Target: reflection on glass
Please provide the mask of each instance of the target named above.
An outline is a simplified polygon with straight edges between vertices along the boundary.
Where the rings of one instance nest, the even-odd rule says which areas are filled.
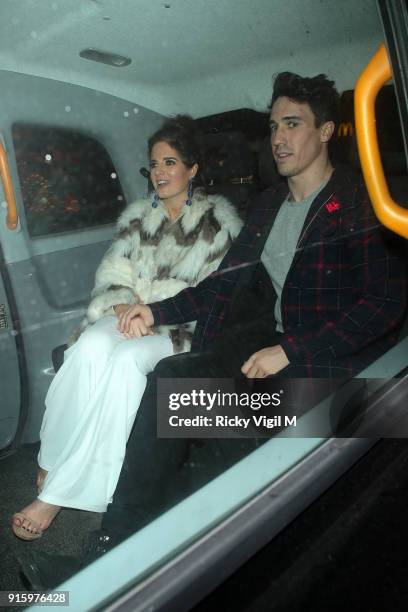
[[[103,225],[114,222],[123,208],[124,198],[119,179],[107,152],[99,142],[91,137],[73,130],[20,124],[14,124],[12,132],[28,230],[31,237],[42,236]]]

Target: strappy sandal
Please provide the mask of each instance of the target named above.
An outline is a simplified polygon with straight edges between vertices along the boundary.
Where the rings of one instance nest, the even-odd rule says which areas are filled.
[[[20,539],[27,541],[33,541],[39,539],[43,534],[43,530],[38,523],[31,518],[27,515],[22,512],[18,512],[13,515],[11,524],[14,535]],[[33,533],[23,526],[24,519],[25,520],[29,521],[33,527],[38,531]],[[21,525],[19,526],[14,523],[14,519],[18,518],[21,522]]]

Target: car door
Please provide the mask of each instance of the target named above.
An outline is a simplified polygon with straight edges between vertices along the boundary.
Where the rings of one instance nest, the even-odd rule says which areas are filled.
[[[7,161],[16,201],[18,220],[15,228],[7,226],[8,198],[2,197],[0,238],[3,252],[0,298],[2,324],[0,354],[1,382],[0,450],[8,447],[16,437],[23,442],[37,442],[44,409],[44,399],[54,372],[51,361],[53,348],[66,342],[84,317],[97,266],[113,235],[116,219],[127,203],[146,194],[147,181],[137,170],[146,163],[145,144],[148,136],[162,120],[160,115],[121,99],[83,87],[34,76],[1,71],[0,78],[3,94],[0,101],[0,128],[7,156]]]
[[[21,382],[26,376],[23,344],[16,317],[15,301],[8,273],[0,239],[0,371],[0,453],[3,457],[7,453],[18,443],[25,421],[26,414],[25,405],[25,399],[21,393],[22,386]],[[2,218],[1,222],[4,227],[4,219]],[[3,192],[0,188],[0,198]]]

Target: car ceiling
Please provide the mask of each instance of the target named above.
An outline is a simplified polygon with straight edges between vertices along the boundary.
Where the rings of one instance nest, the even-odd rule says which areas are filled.
[[[288,69],[305,73],[311,70],[328,73],[344,87],[351,87],[358,67],[348,68],[357,51],[365,62],[382,37],[375,0],[220,0],[1,0],[0,68],[80,84],[125,98],[167,114],[184,110],[199,115],[241,106],[265,108],[273,72]],[[117,68],[83,59],[78,55],[81,50],[89,47],[124,55],[132,60],[128,67]],[[335,49],[345,49],[341,61]],[[316,67],[316,59],[321,55],[321,70]],[[316,44],[325,52],[316,54]]]

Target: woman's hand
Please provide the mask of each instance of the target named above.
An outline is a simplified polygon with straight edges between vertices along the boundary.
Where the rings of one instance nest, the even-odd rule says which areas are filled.
[[[152,312],[148,306],[141,304],[130,306],[128,304],[126,310],[122,309],[118,317],[118,329],[125,334],[130,334],[131,330],[131,324],[134,320],[138,322],[133,325],[132,330],[136,335],[131,337],[139,337],[152,334],[152,330],[150,328],[154,325],[154,320]],[[115,312],[116,310],[118,307],[115,307]]]
[[[122,332],[125,337],[129,339],[136,338],[140,338],[147,335],[154,335],[153,329],[146,327],[141,317],[134,317],[130,322],[129,328],[129,332]]]

